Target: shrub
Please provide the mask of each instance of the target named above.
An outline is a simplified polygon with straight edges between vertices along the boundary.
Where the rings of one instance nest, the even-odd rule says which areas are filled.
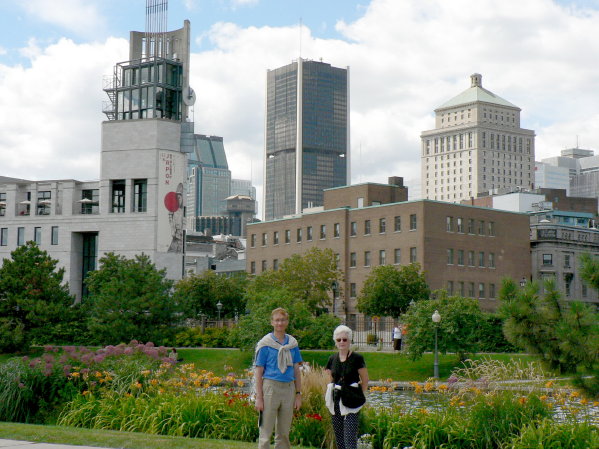
[[[222,348],[230,346],[230,331],[227,327],[217,328],[206,328],[203,334],[200,327],[193,327],[182,330],[175,337],[175,342],[177,346],[186,347],[203,347]]]
[[[556,423],[548,418],[538,423],[529,424],[523,429],[522,433],[513,440],[509,446],[510,449],[551,448],[586,449],[599,447],[599,428],[588,423]]]
[[[246,395],[237,395],[226,392],[222,393],[208,392],[201,394],[191,391],[186,394],[172,394],[155,395],[143,394],[139,396],[111,394],[101,397],[92,395],[80,396],[66,406],[59,420],[59,425],[98,429],[140,432],[154,434],[200,438],[230,439],[244,441],[255,441],[258,435],[257,414],[250,405]]]
[[[33,360],[14,358],[5,363],[0,365],[0,421],[35,423],[41,423],[52,421],[58,407],[75,396],[78,391],[69,382],[63,370],[48,358]]]
[[[43,423],[53,422],[63,404],[74,398],[79,392],[90,391],[101,388],[114,390],[120,393],[128,391],[133,384],[142,380],[146,371],[157,368],[163,363],[172,363],[166,356],[167,352],[166,348],[155,348],[152,343],[142,344],[135,341],[128,345],[110,346],[95,351],[82,347],[69,346],[62,348],[49,346],[45,348],[43,356],[32,359],[12,359],[0,366],[0,421]]]

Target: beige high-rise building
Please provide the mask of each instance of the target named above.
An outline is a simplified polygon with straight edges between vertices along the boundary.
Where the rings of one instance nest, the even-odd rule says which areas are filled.
[[[520,108],[482,87],[482,76],[474,73],[471,77],[471,87],[445,103],[435,110],[435,129],[421,132],[422,178],[422,196],[426,199],[454,202],[475,197],[483,194],[534,188],[535,132],[520,127]]]

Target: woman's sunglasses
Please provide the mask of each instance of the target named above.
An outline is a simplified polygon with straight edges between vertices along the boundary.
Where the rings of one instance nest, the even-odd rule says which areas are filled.
[[[338,338],[337,337],[336,342],[346,342],[349,340],[346,338]]]

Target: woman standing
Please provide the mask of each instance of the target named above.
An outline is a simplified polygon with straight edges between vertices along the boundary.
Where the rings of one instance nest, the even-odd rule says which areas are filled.
[[[338,352],[330,357],[326,366],[325,371],[330,375],[332,383],[328,385],[326,396],[327,407],[331,413],[334,432],[338,449],[356,449],[358,436],[358,412],[365,402],[365,396],[368,386],[368,374],[364,359],[361,355],[350,350],[352,331],[348,326],[340,325],[335,330],[333,336]]]

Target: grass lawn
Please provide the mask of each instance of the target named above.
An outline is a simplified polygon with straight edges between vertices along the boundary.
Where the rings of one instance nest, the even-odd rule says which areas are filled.
[[[13,439],[34,442],[57,443],[111,448],[134,449],[162,449],[166,448],[187,449],[255,449],[258,444],[254,442],[250,443],[225,440],[216,440],[173,437],[127,432],[95,430],[79,428],[11,423],[0,422],[0,439]]]
[[[424,354],[420,360],[412,361],[404,354],[385,352],[363,352],[369,372],[369,377],[373,380],[378,380],[391,378],[396,381],[423,381],[433,376],[433,354]],[[213,372],[218,375],[226,374],[230,371],[240,374],[251,365],[254,354],[250,351],[242,351],[235,349],[201,349],[179,349],[179,355],[186,363],[194,363],[199,367]],[[455,354],[439,354],[439,372],[441,380],[448,378],[454,368],[461,367]],[[314,366],[325,366],[328,359],[333,351],[304,350],[302,354],[303,359]],[[516,354],[498,354],[486,355],[472,356],[472,359],[479,359],[485,356],[506,362],[512,358],[527,361],[534,361],[539,359],[535,356]],[[225,367],[232,368],[225,371]]]

